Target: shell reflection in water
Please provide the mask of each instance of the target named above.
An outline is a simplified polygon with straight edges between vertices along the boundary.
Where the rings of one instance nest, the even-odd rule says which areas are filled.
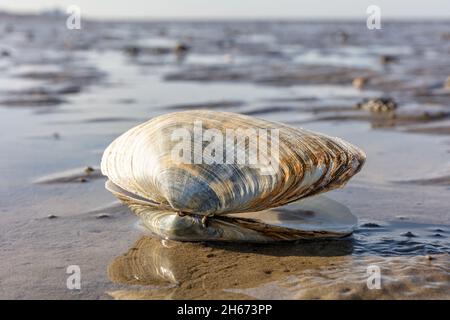
[[[246,297],[245,295],[229,292],[229,288],[242,289],[249,288],[289,276],[291,272],[302,266],[310,267],[311,263],[328,264],[328,260],[324,256],[348,259],[348,254],[352,252],[352,243],[350,239],[342,241],[327,240],[319,241],[306,241],[299,245],[291,245],[228,243],[215,244],[195,243],[182,243],[143,236],[126,253],[115,258],[110,264],[107,271],[109,279],[114,283],[122,286],[107,293],[117,299],[184,299],[207,298],[221,299],[232,298],[237,299]],[[308,259],[309,264],[304,264],[302,259]]]
[[[304,199],[342,186],[360,170],[365,160],[364,152],[344,140],[285,125],[231,113],[204,111],[190,111],[163,115],[131,129],[118,138],[106,149],[102,159],[102,172],[109,178],[106,187],[135,212],[152,232],[165,238],[184,240],[254,241],[259,242],[324,237],[337,237],[347,235],[352,232],[355,222],[350,213],[334,203]],[[228,129],[243,132],[247,130],[278,130],[278,157],[275,163],[269,159],[258,159],[273,169],[273,174],[262,174],[260,166],[232,163],[183,163],[174,158],[172,153],[180,141],[173,138],[173,132],[182,129],[189,133],[192,145],[196,144],[194,123],[201,123],[202,130],[213,129],[225,136]],[[232,152],[247,154],[252,144],[251,139],[236,139]],[[307,211],[313,211],[312,219],[317,221],[305,224]],[[193,147],[192,160],[199,151],[205,156],[203,149]],[[222,153],[225,157],[230,150],[224,142]],[[206,225],[202,221],[203,216],[213,216]],[[256,145],[257,155],[265,154],[259,152],[261,145]],[[279,208],[288,204],[286,208]]]
[[[386,257],[367,255],[350,255],[353,251],[353,242],[351,238],[336,240],[302,241],[297,245],[279,243],[275,244],[226,243],[202,242],[183,243],[146,237],[141,237],[126,253],[115,258],[108,267],[108,277],[116,285],[106,293],[116,299],[304,299],[437,299],[449,299],[450,287],[450,271],[448,267],[450,260],[449,254],[434,255],[430,261],[427,256],[413,255]],[[380,290],[367,290],[367,267],[371,265],[379,266],[383,271],[382,286]]]

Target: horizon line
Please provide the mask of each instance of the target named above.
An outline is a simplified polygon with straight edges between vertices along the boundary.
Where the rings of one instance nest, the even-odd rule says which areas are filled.
[[[360,17],[356,16],[334,16],[328,15],[306,16],[229,16],[227,15],[221,16],[216,15],[210,16],[203,15],[195,16],[126,16],[118,15],[102,16],[86,14],[84,19],[98,21],[126,22],[127,21],[140,22],[163,21],[173,20],[178,21],[259,21],[263,20],[268,21],[354,21],[365,21],[368,17],[364,15]],[[14,10],[4,9],[0,7],[0,14],[24,16],[45,16],[47,13],[50,18],[52,12],[59,12],[62,16],[67,15],[65,11],[58,7],[39,10]],[[406,21],[410,22],[412,20],[421,21],[440,20],[438,21],[450,20],[450,15],[430,15],[426,16],[406,15],[392,15],[382,18],[386,21]]]

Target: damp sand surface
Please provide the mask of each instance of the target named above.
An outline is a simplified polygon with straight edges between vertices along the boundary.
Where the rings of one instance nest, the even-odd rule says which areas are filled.
[[[450,27],[449,23],[387,22],[377,37],[355,22],[339,22],[339,33],[335,24],[320,22],[243,22],[113,23],[85,21],[82,32],[70,33],[59,18],[3,15],[0,24],[1,50],[9,52],[0,56],[0,146],[2,150],[0,169],[4,183],[0,185],[0,298],[135,299],[194,299],[198,298],[281,299],[449,299],[450,206],[450,141],[449,130],[450,94],[443,84],[450,73],[448,58],[449,42],[440,36]],[[336,240],[258,245],[222,243],[180,243],[154,238],[139,227],[138,219],[103,188],[105,181],[98,169],[103,149],[122,132],[152,117],[169,111],[188,110],[194,108],[237,112],[339,136],[366,150],[368,159],[364,169],[342,189],[326,195],[348,207],[360,221],[352,236]],[[381,113],[358,109],[356,104],[367,98],[390,96],[399,104],[397,110]],[[69,265],[78,265],[81,271],[81,290],[69,290],[66,285]],[[381,273],[381,289],[371,289],[367,287],[368,266],[377,266]],[[189,42],[190,50],[184,55],[174,54],[173,47],[177,42]],[[356,76],[368,78],[364,87],[357,88],[351,84]],[[391,63],[380,63],[385,55],[395,56]]]

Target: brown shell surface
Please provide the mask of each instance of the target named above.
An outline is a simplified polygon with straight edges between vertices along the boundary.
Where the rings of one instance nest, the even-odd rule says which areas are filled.
[[[244,212],[253,212],[284,205],[294,201],[343,186],[348,180],[360,170],[365,160],[365,153],[357,147],[341,139],[303,129],[232,113],[200,110],[172,113],[154,118],[129,130],[115,140],[104,152],[101,166],[102,172],[117,186],[136,198],[140,198],[149,205],[164,209],[200,215],[217,215]],[[278,168],[271,174],[262,174],[260,168],[251,165],[230,163],[181,163],[174,160],[172,152],[179,142],[172,139],[174,130],[181,129],[192,133],[196,121],[201,122],[203,130],[214,129],[226,137],[226,130],[268,130],[277,129],[279,133],[279,149]],[[237,139],[234,152],[247,152],[251,141]],[[223,143],[223,154],[226,155],[226,144]],[[193,150],[193,159],[197,151]],[[194,133],[191,137],[193,143]]]

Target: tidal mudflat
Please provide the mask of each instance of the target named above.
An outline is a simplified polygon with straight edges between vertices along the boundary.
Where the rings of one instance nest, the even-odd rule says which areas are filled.
[[[278,299],[427,298],[450,299],[450,89],[448,83],[450,42],[444,35],[450,28],[450,22],[386,22],[382,30],[374,33],[358,22],[137,22],[133,23],[85,21],[81,31],[66,30],[64,18],[0,14],[0,171],[4,182],[0,187],[0,298],[128,299],[133,298],[269,298]],[[366,167],[343,189],[332,191],[326,195],[349,208],[359,221],[354,235],[338,240],[304,241],[266,245],[207,243],[182,243],[152,238],[139,224],[136,217],[104,188],[105,178],[98,172],[103,149],[117,136],[140,123],[163,113],[191,109],[206,109],[235,112],[313,130],[340,137],[361,147],[367,154]],[[81,271],[81,289],[69,290],[66,285],[68,265],[78,265]],[[367,267],[377,265],[381,273],[381,289],[369,289]]]

